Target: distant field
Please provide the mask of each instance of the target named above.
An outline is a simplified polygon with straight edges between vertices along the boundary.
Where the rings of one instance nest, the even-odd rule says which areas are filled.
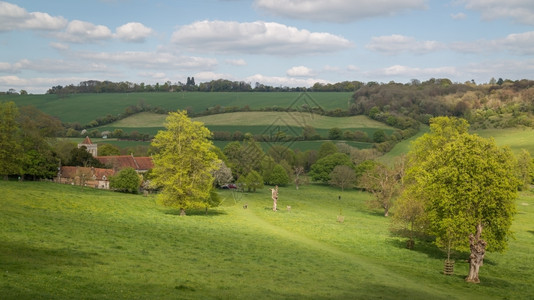
[[[374,132],[379,129],[384,130],[387,134],[391,134],[395,129],[382,123],[376,121],[364,116],[338,117],[331,117],[305,113],[295,112],[238,112],[232,113],[219,114],[194,118],[192,120],[201,122],[212,131],[226,131],[230,132],[241,131],[242,133],[263,134],[269,135],[276,131],[284,131],[288,135],[297,136],[302,134],[302,130],[304,126],[313,126],[319,135],[326,137],[330,129],[335,127],[345,130],[349,130],[353,131],[357,130],[365,132],[371,137]],[[114,129],[121,128],[126,132],[137,131],[141,133],[147,133],[153,136],[160,130],[164,129],[165,115],[144,112],[137,114],[107,125],[98,128],[101,132],[106,130],[113,131]]]
[[[326,110],[332,110],[337,108],[346,109],[353,93],[347,92],[322,93],[274,92],[226,92],[214,93],[192,92],[182,92],[178,93],[130,93],[76,94],[61,98],[56,95],[0,95],[0,101],[13,101],[19,106],[32,105],[48,114],[55,116],[65,122],[78,122],[82,124],[86,124],[97,118],[106,116],[108,114],[115,115],[123,113],[126,107],[142,102],[153,107],[159,107],[170,110],[184,109],[190,107],[197,113],[204,111],[208,108],[218,105],[222,107],[230,107],[235,106],[241,108],[247,105],[252,109],[259,109],[269,107],[279,107],[283,108],[294,107],[299,107],[305,104],[311,107],[320,107]]]

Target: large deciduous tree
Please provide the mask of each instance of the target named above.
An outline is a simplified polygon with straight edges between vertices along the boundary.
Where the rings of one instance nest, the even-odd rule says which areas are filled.
[[[142,181],[142,177],[133,168],[129,167],[124,169],[120,171],[117,175],[110,177],[110,188],[120,192],[131,193],[137,193]]]
[[[210,193],[213,181],[212,171],[217,169],[219,161],[216,154],[212,151],[211,132],[200,122],[190,120],[185,111],[171,112],[166,120],[166,130],[158,132],[152,143],[156,150],[154,157],[153,182],[156,186],[161,186],[162,190],[159,196],[160,202],[164,205],[182,209],[197,208],[206,208],[210,206]]]
[[[371,169],[362,174],[359,180],[359,185],[368,191],[372,193],[374,197],[372,199],[369,203],[371,207],[382,208],[384,211],[384,216],[388,217],[390,209],[393,205],[393,202],[401,190],[401,170],[396,168],[390,168],[381,164],[377,164]]]
[[[498,147],[492,139],[486,139],[467,133],[468,125],[465,120],[445,117],[431,119],[431,132],[424,135],[415,142],[409,155],[409,168],[407,172],[406,187],[403,197],[411,197],[424,203],[425,216],[429,222],[429,232],[436,237],[435,244],[447,250],[449,257],[451,249],[470,250],[470,270],[466,281],[479,283],[478,271],[484,260],[485,250],[502,252],[506,248],[515,207],[515,200],[519,183],[515,173],[515,160],[509,149]]]

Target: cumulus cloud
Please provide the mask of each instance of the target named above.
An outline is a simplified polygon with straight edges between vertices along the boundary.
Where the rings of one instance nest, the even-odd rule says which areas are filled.
[[[143,42],[149,36],[153,33],[152,29],[147,27],[140,23],[136,22],[131,22],[116,28],[116,36],[120,39],[127,42]]]
[[[40,12],[27,12],[25,9],[11,3],[0,1],[0,31],[21,30],[57,30],[65,27],[68,21],[62,17],[53,17],[46,13]]]
[[[109,39],[113,37],[111,30],[107,27],[103,25],[95,25],[91,23],[83,21],[77,20],[72,20],[67,26],[64,32],[57,33],[57,37],[64,41],[68,42],[79,43],[84,43],[96,41]]]
[[[453,14],[450,15],[452,19],[457,20],[462,20],[466,18],[468,16],[464,13],[460,12],[459,13]]]
[[[379,1],[371,0],[361,0],[356,2],[351,0],[332,0],[328,1],[320,0],[256,0],[255,5],[257,9],[265,11],[275,15],[291,18],[342,23],[380,16],[388,16],[411,10],[420,10],[427,8],[425,0],[383,0]]]
[[[304,54],[335,52],[350,47],[351,43],[342,37],[327,33],[312,32],[276,23],[259,21],[248,23],[244,23],[225,21],[201,21],[182,27],[174,32],[171,39],[172,43],[196,52],[242,53],[253,54],[285,55],[289,56]]]
[[[444,45],[436,41],[417,41],[415,38],[402,35],[395,34],[388,36],[373,37],[370,43],[366,45],[367,49],[383,53],[390,55],[394,54],[398,54],[402,52],[408,52],[421,54],[426,53],[432,52],[443,48]]]
[[[514,20],[519,23],[530,25],[534,25],[534,1],[530,0],[514,0],[510,1],[492,0],[460,0],[465,6],[468,9],[480,12],[483,19],[490,20],[506,18]]]
[[[315,76],[315,74],[313,70],[304,66],[295,66],[286,71],[286,73],[288,76],[295,77],[311,77]]]

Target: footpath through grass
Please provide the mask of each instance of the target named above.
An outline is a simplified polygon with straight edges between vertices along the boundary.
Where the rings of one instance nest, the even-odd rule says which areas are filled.
[[[488,253],[480,274],[482,283],[478,285],[466,284],[463,279],[467,273],[467,264],[461,261],[465,254],[458,255],[455,276],[442,276],[444,254],[425,242],[418,242],[414,251],[404,249],[404,239],[392,236],[388,230],[389,222],[380,212],[367,209],[364,204],[369,196],[356,191],[343,192],[329,187],[304,186],[298,192],[292,187],[280,188],[279,211],[273,213],[269,190],[265,188],[256,193],[235,194],[230,191],[221,191],[224,205],[207,213],[191,211],[188,216],[180,217],[178,211],[158,206],[154,197],[144,197],[49,183],[0,181],[0,293],[2,299],[68,298],[105,299],[406,299],[529,299],[534,278],[532,257],[534,226],[534,194],[527,194],[518,200],[518,214],[514,223],[517,239],[511,242],[509,251],[504,254]],[[340,209],[345,217],[345,223],[335,222]]]

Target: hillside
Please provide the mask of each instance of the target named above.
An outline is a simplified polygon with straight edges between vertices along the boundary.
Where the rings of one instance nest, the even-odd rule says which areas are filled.
[[[388,230],[389,220],[364,206],[368,195],[355,191],[345,191],[339,201],[339,190],[318,186],[304,186],[298,191],[290,187],[280,189],[279,206],[284,208],[274,214],[270,208],[271,202],[264,189],[258,193],[234,195],[222,190],[223,206],[208,213],[190,211],[187,217],[179,217],[177,211],[156,205],[152,197],[144,197],[49,183],[0,181],[0,193],[4,196],[0,204],[0,263],[2,275],[0,294],[6,299],[50,298],[66,299],[79,294],[87,298],[112,299],[155,298],[160,299],[209,299],[213,298],[300,299],[467,299],[528,299],[531,295],[531,284],[534,280],[531,260],[534,196],[525,194],[517,201],[519,212],[511,229],[517,233],[506,254],[488,253],[480,274],[482,283],[475,286],[466,284],[463,279],[467,272],[466,253],[456,254],[455,276],[442,276],[444,254],[426,242],[419,240],[414,251],[407,250],[403,239],[391,235]],[[335,222],[341,208],[345,217],[345,223]],[[284,209],[287,204],[292,206],[291,213]],[[248,203],[248,209],[241,208],[244,203]]]
[[[267,107],[274,107],[285,108],[306,104],[320,107],[325,110],[332,110],[338,108],[347,109],[353,93],[349,92],[340,92],[330,93],[324,92],[306,93],[307,97],[302,97],[303,93],[295,92],[219,92],[215,93],[193,92],[185,92],[175,93],[163,92],[161,93],[109,93],[75,94],[64,96],[60,96],[52,94],[42,95],[0,95],[0,101],[13,101],[19,106],[32,105],[46,113],[59,118],[62,122],[76,122],[83,125],[107,115],[114,115],[123,114],[129,106],[149,106],[153,108],[157,107],[167,111],[175,111],[179,109],[189,109],[194,113],[200,113],[218,105],[223,108],[228,107],[242,108],[246,106],[253,110],[257,110]]]

